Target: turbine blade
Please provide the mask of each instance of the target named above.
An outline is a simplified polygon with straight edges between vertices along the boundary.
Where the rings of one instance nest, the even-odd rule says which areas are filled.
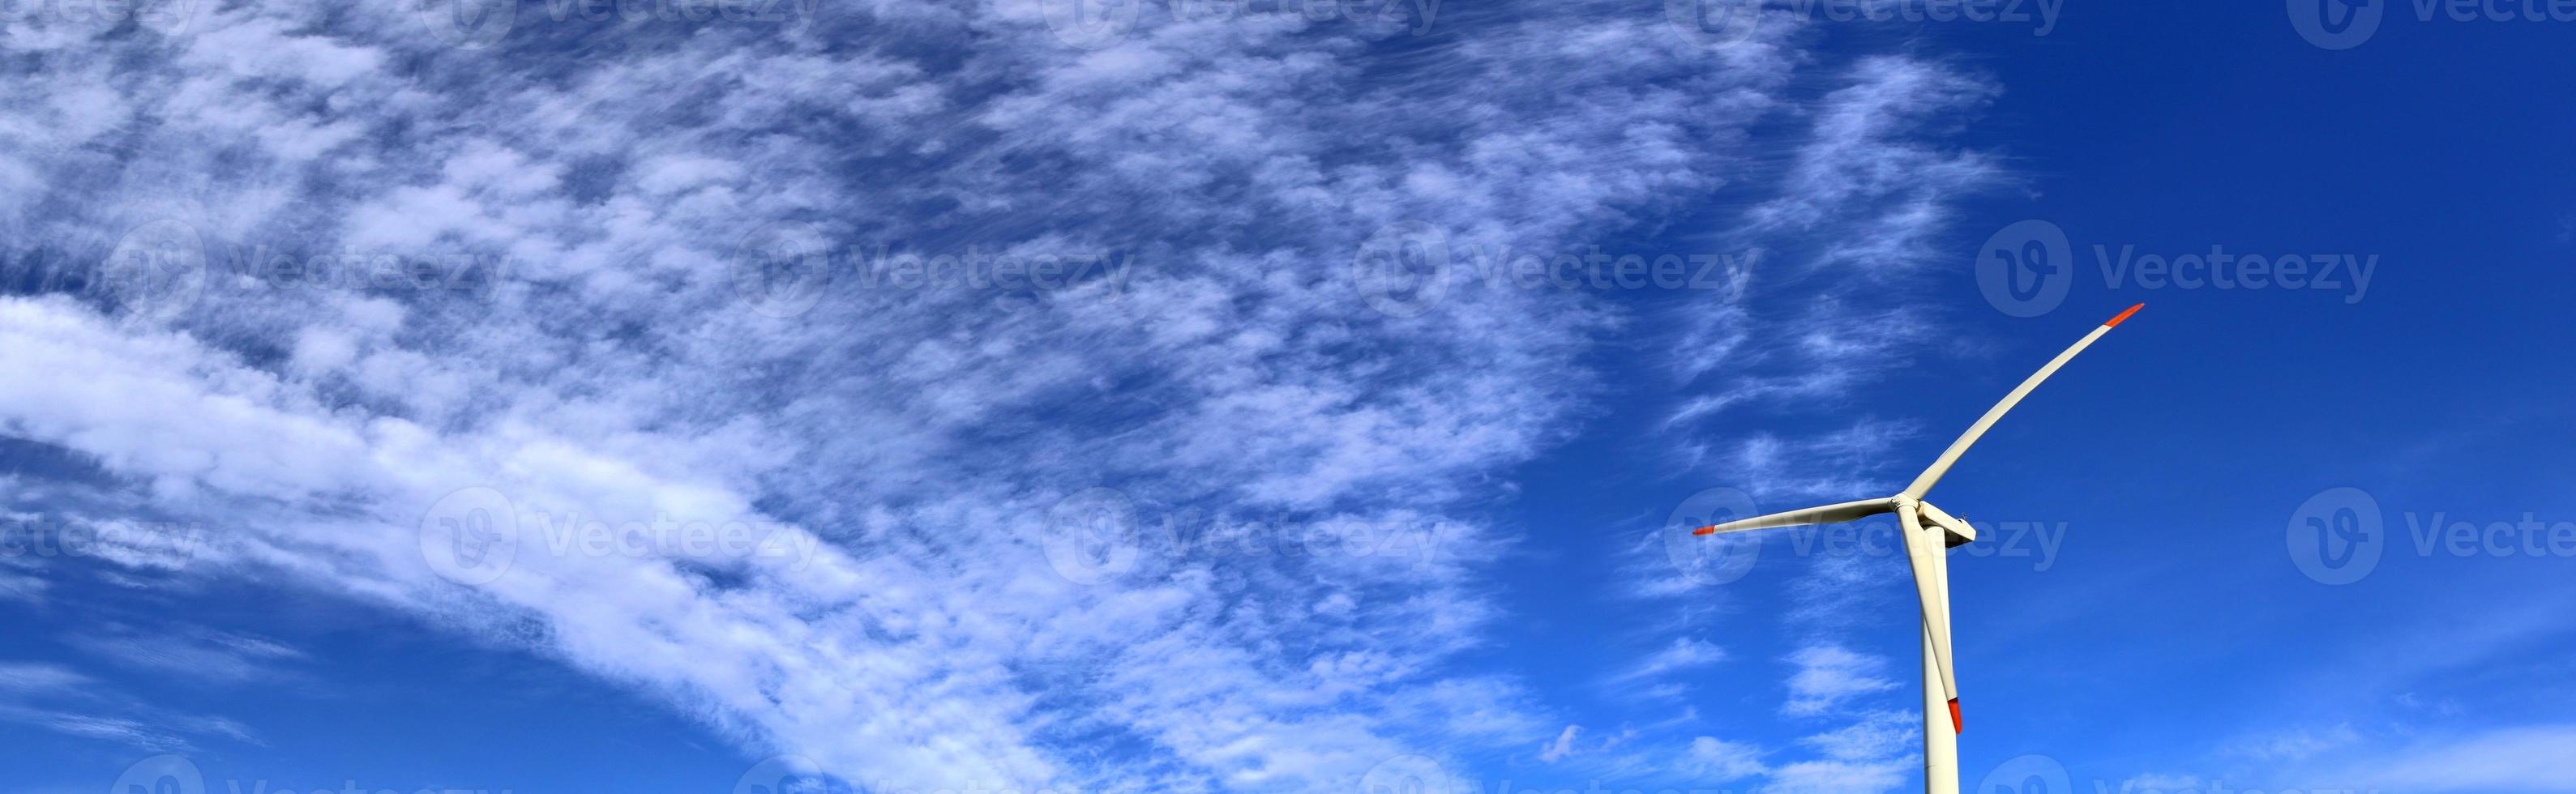
[[[2142,303],[2134,306],[2105,322],[2061,353],[2028,378],[1990,409],[1956,440],[1902,492],[1903,496],[1920,498],[1954,465],[1958,458],[2000,418],[2047,378],[2084,349],[2143,307]]]
[[[1698,528],[1692,534],[1699,535],[1816,524],[1841,523],[1892,511],[1892,501],[1883,497],[1794,510]]]
[[[1946,699],[1956,702],[1958,696],[1953,665],[1946,574],[1946,547],[1937,536],[1940,529],[1924,525],[1915,503],[1900,504],[1897,511],[1918,595],[1924,627],[1939,675],[1938,685]],[[1926,681],[1927,688],[1937,682]]]

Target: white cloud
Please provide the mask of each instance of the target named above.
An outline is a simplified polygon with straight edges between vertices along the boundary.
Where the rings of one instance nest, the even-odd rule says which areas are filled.
[[[1724,650],[1713,644],[1689,638],[1676,638],[1672,643],[1646,656],[1634,665],[1620,672],[1613,680],[1619,682],[1653,681],[1672,673],[1697,669],[1718,663],[1727,659]]]
[[[1772,770],[1765,791],[1782,793],[1891,791],[1906,780],[1907,767],[1920,764],[1918,724],[1914,713],[1878,711],[1863,715],[1859,720],[1843,728],[1803,738],[1800,742],[1820,754],[1817,759],[1777,765]]]
[[[2360,734],[2350,724],[2338,724],[2331,727],[2288,729],[2243,738],[2234,743],[2233,751],[2259,761],[2274,763],[2304,761],[2326,751],[2350,745],[2361,740]]]
[[[1725,741],[1706,736],[1693,738],[1689,746],[1688,753],[1679,768],[1691,777],[1695,783],[1712,784],[1729,782],[1751,776],[1764,774],[1769,771],[1760,760],[1762,752],[1757,748],[1744,744]]]
[[[2576,725],[2535,725],[2491,730],[2467,736],[2375,752],[2373,759],[2353,764],[2339,771],[2318,773],[2318,784],[2414,791],[2561,791],[2576,789],[2576,759],[2565,750],[2576,745]]]
[[[1784,713],[1797,716],[1814,716],[1831,712],[1852,697],[1898,689],[1897,682],[1884,677],[1885,660],[1836,645],[1802,647],[1788,658],[1797,667],[1788,680],[1789,699],[1782,708]]]
[[[1574,752],[1573,744],[1581,728],[1577,725],[1567,725],[1555,739],[1542,749],[1538,759],[1545,763],[1553,763],[1562,760]]]
[[[224,684],[235,684],[277,676],[279,665],[305,658],[303,652],[257,636],[205,630],[159,630],[145,634],[126,627],[111,627],[105,630],[74,635],[69,644],[114,664],[133,668],[158,676],[189,678]]]
[[[1810,58],[1774,41],[1703,51],[1652,16],[1585,3],[1457,30],[1443,57],[1389,61],[1370,55],[1385,29],[1156,23],[1098,54],[1057,47],[1024,2],[989,9],[881,3],[804,26],[541,32],[632,37],[616,59],[514,43],[500,53],[445,49],[409,9],[274,3],[206,9],[181,36],[13,27],[0,124],[0,153],[0,184],[43,187],[41,198],[0,202],[11,276],[54,285],[0,304],[0,430],[87,457],[125,487],[222,535],[191,572],[259,577],[414,611],[453,631],[533,644],[572,667],[649,693],[754,746],[783,748],[876,781],[1327,789],[1395,755],[1521,747],[1555,721],[1513,677],[1458,669],[1496,615],[1485,571],[1516,539],[1488,523],[1497,477],[1569,434],[1583,398],[1604,388],[1583,355],[1624,316],[1593,296],[1460,284],[1416,317],[1374,311],[1352,275],[1354,254],[1382,223],[1421,223],[1457,245],[1558,250],[1694,206],[1761,156],[1747,130],[1793,102]],[[1782,193],[1748,225],[1782,235],[1891,221],[1892,237],[1827,255],[1835,262],[1909,248],[1943,191],[1973,182],[1980,160],[1903,145],[1900,121],[1974,102],[1976,88],[1899,58],[1838,74]],[[1045,291],[867,288],[846,281],[792,319],[751,312],[730,268],[738,245],[778,223],[854,248],[882,242],[933,251],[1114,251],[1143,271]],[[541,553],[524,544],[506,576],[467,587],[441,578],[422,554],[423,522],[444,497],[490,487],[532,518],[649,522],[660,516],[772,525],[812,552],[794,559]],[[1051,571],[1049,509],[1090,486],[1113,486],[1154,515],[1424,532],[1417,552],[1320,556],[1143,553],[1133,574],[1084,587]],[[237,277],[231,263],[352,251],[413,262],[505,258],[511,269],[471,288],[358,289]],[[196,295],[46,279],[89,268],[129,230],[166,219],[198,236],[215,271]],[[1884,342],[1809,332],[1793,360],[1849,360]],[[1677,643],[1646,663],[1657,674],[1714,662],[1715,648]],[[1100,759],[1076,737],[1119,736],[1142,757]],[[121,723],[30,715],[60,730],[114,735]],[[137,661],[185,655],[122,645],[98,648]]]
[[[90,677],[60,665],[22,662],[0,662],[0,690],[12,693],[48,692],[72,689],[90,683]]]

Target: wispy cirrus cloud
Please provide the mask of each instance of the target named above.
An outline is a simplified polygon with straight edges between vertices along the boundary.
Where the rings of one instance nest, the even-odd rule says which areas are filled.
[[[2356,762],[2338,771],[2317,773],[2318,780],[2349,780],[2359,784],[2428,791],[2562,791],[2576,786],[2576,763],[2557,750],[2576,738],[2576,725],[2532,725],[2488,730],[2469,735],[2421,742],[2401,749],[2379,751],[2373,760]]]
[[[255,744],[257,740],[246,727],[223,717],[192,714],[156,706],[120,692],[114,685],[56,663],[0,661],[0,723],[7,723],[154,752],[191,751],[200,748],[197,742],[212,739]]]
[[[1927,62],[1879,58],[1828,76],[1842,86],[1803,111],[1789,31],[1713,49],[1631,9],[1586,3],[1461,19],[1431,57],[1406,57],[1392,28],[1152,22],[1097,52],[1061,47],[1032,5],[855,7],[802,25],[533,25],[488,51],[451,48],[407,11],[286,3],[205,8],[180,32],[15,26],[0,162],[11,296],[1,302],[0,428],[95,463],[111,484],[222,536],[191,575],[255,575],[408,610],[457,632],[530,645],[576,669],[647,692],[742,740],[881,781],[1303,789],[1343,786],[1387,757],[1523,748],[1556,720],[1516,677],[1460,664],[1497,615],[1486,570],[1514,541],[1479,492],[1571,431],[1580,399],[1602,387],[1582,354],[1620,327],[1624,309],[1593,296],[1460,284],[1410,317],[1373,308],[1352,274],[1355,255],[1381,226],[1427,227],[1458,246],[1561,248],[1684,210],[1777,153],[1746,131],[1773,113],[1811,112],[1814,130],[1747,225],[1755,234],[1817,236],[1888,220],[1893,238],[1820,256],[1829,264],[1907,248],[1946,191],[1975,182],[1982,160],[1904,144],[1913,122],[1973,103],[1979,90]],[[1433,531],[1441,554],[1215,557],[1138,547],[1130,568],[1091,582],[1065,576],[1057,507],[1103,486],[1145,513]],[[567,553],[532,536],[494,579],[457,582],[436,557],[452,496],[491,493],[523,535],[565,520],[650,523],[664,517],[777,527],[799,558]],[[782,242],[841,250],[1099,252],[1132,268],[1037,289],[885,288],[851,271],[786,300],[742,276],[743,250]],[[209,640],[173,646],[126,637],[88,647],[131,664],[200,665],[238,681],[283,656]],[[101,264],[141,249],[175,253],[202,281],[118,283]],[[1810,331],[1785,362],[1857,359],[1878,343]],[[317,274],[352,261],[428,268],[427,281],[354,283]],[[1674,644],[1662,672],[1711,663],[1714,647]]]
[[[1939,312],[1899,298],[1941,264],[1936,245],[1953,221],[1956,202],[2010,182],[2010,173],[1991,154],[1943,144],[1944,137],[1996,96],[1993,84],[1937,62],[1882,56],[1853,63],[1836,86],[1799,109],[1808,133],[1785,159],[1777,194],[1745,210],[1739,232],[1758,242],[1746,301],[1682,314],[1674,333],[1689,354],[1673,356],[1666,369],[1680,392],[1661,424],[1675,431],[1664,450],[1689,481],[1740,490],[1758,513],[1886,491],[1891,450],[1920,435],[1913,423],[1870,415],[1843,417],[1849,397],[1921,352],[1938,327]],[[1878,600],[1874,583],[1903,571],[1881,560],[1827,555],[1808,559],[1780,618],[1797,635],[1780,684],[1789,692],[1781,712],[1799,722],[1829,717],[1851,721],[1798,743],[1808,759],[1784,751],[1761,768],[1770,789],[1785,791],[1885,791],[1904,781],[1906,745],[1893,739],[1913,717],[1852,704],[1902,689],[1882,656],[1850,645],[1849,624],[1879,614],[1857,605]],[[1651,571],[1673,584],[1633,586],[1636,597],[1707,599],[1714,589],[1659,558],[1631,567],[1642,576]],[[1771,430],[1751,431],[1745,417],[1758,415]],[[1636,553],[1668,554],[1660,542]]]

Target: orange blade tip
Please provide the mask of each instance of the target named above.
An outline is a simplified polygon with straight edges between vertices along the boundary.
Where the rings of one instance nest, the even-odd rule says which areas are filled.
[[[1958,699],[1954,698],[1947,701],[1954,726],[1954,733],[1963,733],[1963,723]]]
[[[1697,535],[1707,535],[1712,534],[1716,531],[1716,526],[1706,526],[1693,530],[1692,534]]]
[[[2122,312],[2104,323],[2104,327],[2115,327],[2138,311],[2143,307],[2144,303],[2139,303]]]

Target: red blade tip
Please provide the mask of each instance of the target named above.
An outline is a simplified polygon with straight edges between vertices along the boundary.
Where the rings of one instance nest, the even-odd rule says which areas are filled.
[[[1947,701],[1954,726],[1954,733],[1963,733],[1963,723],[1958,699],[1954,698]]]
[[[1706,535],[1713,534],[1717,528],[1714,524],[1710,526],[1706,526],[1693,530],[1692,534],[1697,535]]]
[[[2104,327],[2115,327],[2138,311],[2143,307],[2144,303],[2139,303],[2122,312],[2104,323]]]

